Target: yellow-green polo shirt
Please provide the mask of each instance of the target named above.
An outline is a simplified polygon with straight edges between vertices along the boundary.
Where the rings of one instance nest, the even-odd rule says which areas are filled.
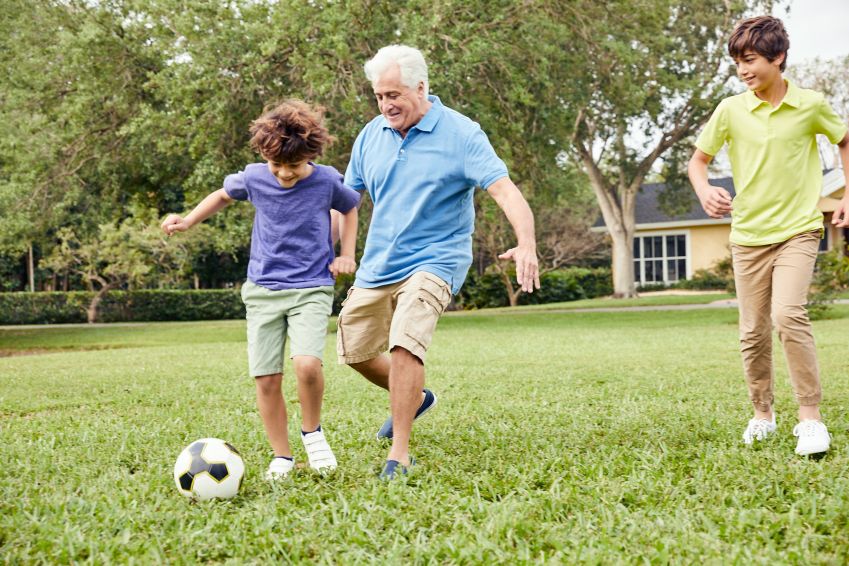
[[[724,99],[717,107],[697,141],[695,147],[714,157],[727,142],[736,194],[733,202],[731,242],[739,245],[756,246],[778,243],[804,232],[823,228],[823,217],[817,207],[822,184],[822,171],[815,138],[816,134],[823,134],[833,143],[838,143],[847,132],[847,127],[819,92],[799,88],[787,80],[787,91],[781,103],[774,108],[750,91]]]

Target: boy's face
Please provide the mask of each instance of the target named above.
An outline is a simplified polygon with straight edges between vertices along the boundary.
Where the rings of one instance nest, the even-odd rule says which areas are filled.
[[[763,91],[772,86],[777,80],[781,80],[781,73],[780,66],[784,59],[785,55],[781,55],[771,62],[765,57],[753,51],[747,51],[738,59],[734,59],[737,66],[737,74],[744,82],[749,89],[756,92]]]
[[[396,65],[383,73],[373,84],[373,90],[381,113],[393,129],[405,134],[420,121],[428,109],[427,100],[424,94],[424,85],[420,84],[416,89],[410,88],[401,81],[400,68]]]
[[[285,188],[291,188],[299,181],[307,177],[311,174],[312,170],[309,160],[305,159],[294,163],[285,163],[267,159],[266,158],[269,170],[275,177],[280,185]]]

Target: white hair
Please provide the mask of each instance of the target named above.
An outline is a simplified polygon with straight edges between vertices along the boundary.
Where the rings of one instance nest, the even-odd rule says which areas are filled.
[[[365,73],[370,82],[374,83],[387,71],[395,65],[399,65],[402,83],[412,89],[416,89],[419,83],[423,83],[425,98],[428,93],[428,75],[427,64],[422,53],[417,49],[403,45],[391,45],[381,48],[364,66]]]

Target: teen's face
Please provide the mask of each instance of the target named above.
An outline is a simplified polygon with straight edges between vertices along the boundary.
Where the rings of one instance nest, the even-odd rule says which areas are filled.
[[[299,181],[307,177],[311,174],[312,170],[308,160],[304,160],[294,163],[284,163],[271,160],[267,160],[269,170],[275,177],[281,186],[285,188],[291,188]]]
[[[750,90],[757,92],[765,90],[781,79],[781,72],[780,67],[785,55],[778,56],[775,60],[770,62],[767,58],[753,51],[747,51],[740,58],[735,60],[737,67],[737,74]]]
[[[424,94],[424,86],[421,82],[416,89],[412,89],[401,82],[400,68],[396,65],[383,73],[373,84],[373,89],[380,111],[391,127],[404,135],[421,120],[428,108],[427,100]]]

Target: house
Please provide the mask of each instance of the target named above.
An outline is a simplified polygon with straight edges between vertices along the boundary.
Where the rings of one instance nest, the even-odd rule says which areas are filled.
[[[730,218],[714,219],[705,214],[695,194],[690,192],[691,206],[687,212],[670,216],[663,211],[659,203],[659,196],[665,187],[663,183],[644,184],[636,197],[635,209],[636,229],[634,243],[634,265],[635,281],[637,285],[656,284],[671,284],[681,279],[690,278],[697,269],[710,269],[717,262],[729,257]],[[846,188],[842,169],[833,169],[824,172],[821,196],[818,206],[825,216],[825,234],[820,250],[824,251],[839,247],[846,251],[849,240],[849,229],[839,229],[831,226],[831,214],[835,209]],[[711,184],[722,187],[735,195],[732,177],[711,179]],[[590,229],[595,232],[608,232],[602,218]]]

